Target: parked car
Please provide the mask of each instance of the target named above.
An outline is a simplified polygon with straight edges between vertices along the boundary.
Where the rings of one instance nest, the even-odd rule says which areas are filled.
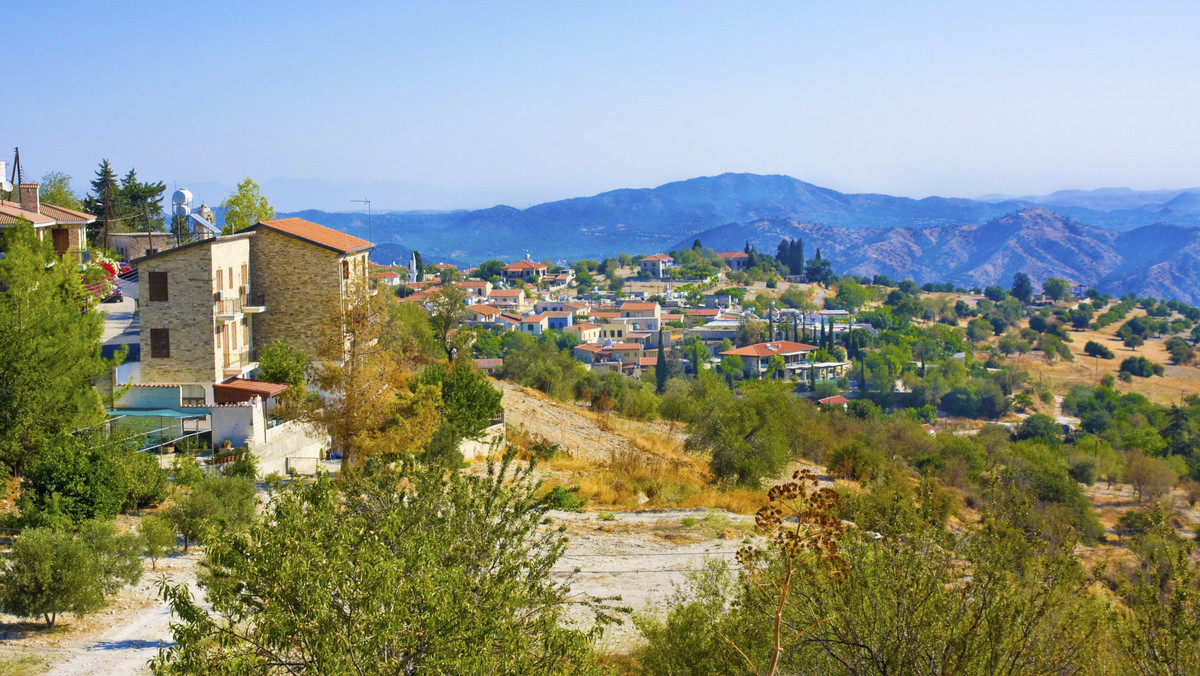
[[[102,303],[116,303],[122,301],[124,297],[123,291],[119,287],[115,287],[112,294],[102,299]]]
[[[118,272],[118,276],[123,277],[130,274],[133,270],[132,266],[128,263],[122,261],[117,263]]]

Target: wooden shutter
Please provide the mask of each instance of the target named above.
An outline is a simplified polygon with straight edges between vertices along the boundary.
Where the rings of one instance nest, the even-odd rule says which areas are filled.
[[[169,294],[168,289],[168,273],[165,271],[155,271],[148,274],[149,290],[149,301],[168,301]]]
[[[223,279],[224,281],[223,271],[221,268],[217,268],[215,281],[216,283],[216,291],[220,291],[223,290]]]
[[[56,253],[62,254],[68,251],[69,247],[69,232],[65,229],[52,229],[53,243],[53,247]]]
[[[151,355],[152,358],[170,358],[170,338],[169,329],[150,329]]]

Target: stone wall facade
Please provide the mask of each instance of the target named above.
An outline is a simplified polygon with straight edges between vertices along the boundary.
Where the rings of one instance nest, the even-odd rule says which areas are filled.
[[[251,251],[251,267],[254,271],[254,292],[264,294],[266,311],[256,317],[258,324],[256,331],[262,347],[279,339],[316,360],[321,340],[321,326],[336,299],[343,297],[350,281],[366,282],[366,252],[347,255],[286,235],[266,229],[258,230]],[[348,263],[349,279],[343,279],[343,262]]]
[[[180,248],[165,255],[147,259],[139,262],[139,295],[142,366],[142,381],[154,383],[195,383],[210,384],[224,379],[224,349],[217,347],[218,322],[216,316],[218,298],[215,277],[218,268],[235,270],[235,284],[241,279],[241,264],[250,260],[250,234],[210,241],[200,245]],[[154,358],[151,344],[152,329],[170,330],[170,357]],[[150,301],[150,280],[152,272],[166,272],[168,295],[166,301]],[[240,316],[237,346],[251,343],[252,335],[248,320],[243,330]]]
[[[177,246],[176,237],[169,233],[109,233],[108,238],[108,247],[128,261],[148,255],[153,248],[156,252],[168,250]]]

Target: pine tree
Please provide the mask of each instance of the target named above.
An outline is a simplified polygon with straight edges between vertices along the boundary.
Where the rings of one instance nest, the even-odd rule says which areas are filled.
[[[112,230],[112,221],[120,217],[121,194],[116,175],[107,159],[103,159],[96,172],[96,177],[90,182],[92,191],[84,200],[85,210],[98,217],[96,221],[88,226],[87,233],[89,240],[101,247],[105,247],[107,243],[102,240],[104,235]]]
[[[138,232],[152,232],[164,230],[165,219],[162,214],[162,201],[166,186],[163,182],[153,183],[145,183],[138,180],[135,169],[131,168],[121,182],[121,197],[128,209],[129,229]]]
[[[114,367],[99,355],[103,321],[101,314],[84,310],[88,303],[77,266],[60,264],[49,243],[41,241],[28,221],[5,229],[0,239],[0,249],[6,252],[0,260],[0,286],[8,290],[0,295],[0,401],[0,463],[19,472],[27,460],[39,453],[62,432],[79,429],[104,419],[104,408],[90,382]]]
[[[748,239],[745,243],[744,250],[744,254],[745,252],[748,256],[751,252],[751,247],[749,242]]]

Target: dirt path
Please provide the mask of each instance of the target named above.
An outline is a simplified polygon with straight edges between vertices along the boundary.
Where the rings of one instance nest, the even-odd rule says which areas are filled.
[[[161,601],[133,615],[122,618],[122,622],[82,647],[68,653],[71,657],[46,672],[47,676],[64,676],[82,674],[133,674],[150,673],[146,663],[157,655],[160,645],[171,642],[170,624],[172,616],[168,603]],[[194,596],[200,592],[193,580],[188,583]]]
[[[565,525],[570,539],[566,553],[553,568],[553,575],[562,578],[572,577],[571,592],[596,598],[620,595],[614,604],[631,608],[635,613],[660,613],[676,587],[684,584],[690,571],[701,569],[707,559],[720,559],[733,566],[736,552],[752,534],[753,518],[719,511],[698,510],[662,510],[604,513],[549,512],[556,525]],[[641,634],[627,619],[623,624],[607,628],[600,647],[604,652],[626,653],[642,641]],[[568,621],[582,627],[590,627],[593,617],[586,609],[575,605],[567,614]]]

